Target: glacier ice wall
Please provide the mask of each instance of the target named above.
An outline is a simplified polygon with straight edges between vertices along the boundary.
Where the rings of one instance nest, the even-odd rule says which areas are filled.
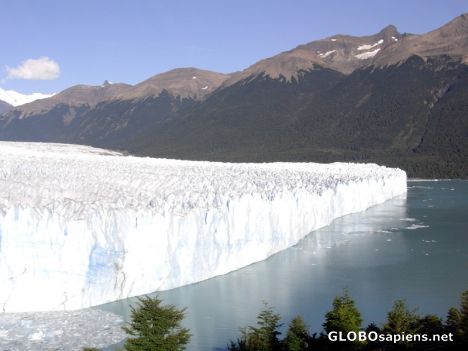
[[[313,230],[329,224],[334,218],[362,210],[406,192],[406,175],[403,171],[370,164],[335,163],[331,164],[299,163],[239,164],[185,161],[131,157],[109,151],[74,145],[0,142],[0,311],[10,312],[78,309],[128,297],[189,284],[232,271],[265,258],[296,243]]]

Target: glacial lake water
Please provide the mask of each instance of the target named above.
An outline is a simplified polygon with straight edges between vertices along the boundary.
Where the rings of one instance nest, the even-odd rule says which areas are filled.
[[[283,317],[283,323],[288,324],[295,315],[299,314],[306,320],[312,331],[320,332],[325,313],[330,309],[333,297],[341,293],[345,287],[354,299],[364,318],[364,323],[383,322],[394,300],[404,298],[411,307],[417,307],[420,313],[434,313],[444,317],[449,307],[459,306],[461,292],[468,289],[468,181],[409,181],[407,194],[373,207],[364,212],[350,215],[337,219],[330,225],[311,233],[295,246],[277,254],[264,261],[251,265],[240,270],[199,283],[158,293],[165,303],[187,308],[185,323],[193,335],[187,350],[224,350],[228,341],[239,337],[239,327],[252,325],[265,300]],[[130,312],[129,306],[137,301],[132,298],[100,306],[104,310],[116,313],[128,320]]]

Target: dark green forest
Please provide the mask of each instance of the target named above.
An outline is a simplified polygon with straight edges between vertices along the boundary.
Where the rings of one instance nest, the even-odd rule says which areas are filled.
[[[5,140],[77,143],[126,151],[136,155],[183,159],[234,162],[264,162],[283,161],[306,162],[371,162],[404,169],[410,178],[468,178],[468,70],[468,66],[456,59],[444,55],[425,58],[412,56],[397,65],[360,68],[348,75],[329,69],[315,66],[288,81],[283,77],[273,79],[266,75],[253,76],[229,86],[220,88],[201,101],[176,97],[165,91],[156,97],[149,97],[143,100],[120,100],[103,102],[94,107],[86,106],[75,108],[65,105],[55,106],[52,110],[24,118],[15,118],[15,110],[0,119],[0,139]],[[75,116],[70,122],[63,117],[70,114]]]
[[[373,322],[363,326],[363,318],[352,297],[344,289],[343,294],[334,298],[329,311],[324,315],[323,331],[311,331],[302,317],[297,315],[285,327],[280,316],[267,302],[257,316],[255,325],[241,327],[239,337],[235,340],[227,341],[226,348],[230,351],[292,351],[325,350],[384,351],[399,350],[466,350],[468,343],[468,290],[462,293],[460,307],[451,307],[444,318],[432,314],[420,315],[417,310],[409,307],[404,300],[396,300],[384,321],[379,324]],[[190,331],[181,324],[187,309],[179,309],[172,305],[164,305],[160,297],[151,298],[147,296],[139,299],[137,306],[132,307],[131,321],[123,327],[128,336],[122,351],[175,351],[184,350],[191,337]],[[97,349],[87,348],[82,351],[97,351]]]

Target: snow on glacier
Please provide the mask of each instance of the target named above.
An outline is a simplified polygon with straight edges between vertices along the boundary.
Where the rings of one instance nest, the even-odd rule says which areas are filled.
[[[362,210],[406,192],[406,172],[371,164],[334,163],[330,164],[292,163],[238,164],[159,159],[123,156],[116,152],[75,145],[0,142],[0,310],[7,312],[62,310],[78,309],[128,297],[185,285],[223,274],[264,259],[277,252],[293,245],[313,230],[329,224],[334,218]]]

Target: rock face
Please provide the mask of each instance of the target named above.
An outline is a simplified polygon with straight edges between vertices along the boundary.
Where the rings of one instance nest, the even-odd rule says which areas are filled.
[[[449,56],[454,58],[458,58],[466,63],[468,56],[468,14],[463,14],[440,28],[425,34],[419,35],[409,35],[405,36],[395,45],[389,47],[379,55],[375,57],[373,64],[377,66],[386,66],[399,63],[414,55],[421,57]]]
[[[337,35],[296,47],[296,48],[264,60],[260,61],[241,72],[234,74],[225,82],[224,86],[231,85],[250,77],[264,75],[274,79],[277,78],[282,78],[289,82],[293,78],[297,79],[302,74],[306,71],[312,70],[318,67],[331,69],[345,74],[349,74],[356,69],[369,65],[378,53],[386,51],[388,47],[398,45],[397,43],[403,37],[394,26],[387,26],[378,33],[373,35],[360,37],[345,35]]]
[[[273,78],[282,78],[288,81],[299,76],[304,72],[319,67],[328,68],[345,74],[349,74],[357,69],[370,66],[383,67],[400,63],[415,55],[425,58],[444,55],[457,58],[466,62],[468,55],[468,14],[464,14],[438,29],[421,35],[400,34],[395,26],[389,25],[374,35],[359,37],[344,35],[337,35],[296,47],[296,48],[264,60],[260,61],[243,71],[232,75],[223,85],[230,85],[248,78],[263,75]]]
[[[406,174],[401,170],[382,167],[373,164],[363,165],[339,163],[328,165],[308,163],[233,164],[153,159],[122,156],[115,152],[74,145],[19,143],[4,143],[0,144],[0,304],[4,312],[76,309],[196,282],[237,269],[265,258],[296,243],[311,231],[330,223],[334,218],[362,210],[406,192]]]
[[[15,108],[0,115],[0,139],[5,140],[76,143],[128,151],[138,155],[199,160],[240,162],[289,161],[309,161],[320,162],[343,161],[375,162],[405,169],[410,177],[433,178],[468,178],[468,145],[466,138],[468,127],[468,34],[467,15],[462,15],[438,29],[421,35],[400,34],[394,26],[388,26],[373,35],[361,37],[338,35],[309,43],[258,62],[242,71],[228,75],[191,68],[178,69],[155,76],[135,86],[123,84],[104,84],[96,87],[76,86],[54,96]]]

